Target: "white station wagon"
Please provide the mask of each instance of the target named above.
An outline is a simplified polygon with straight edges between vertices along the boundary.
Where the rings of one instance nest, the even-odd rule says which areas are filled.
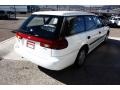
[[[27,58],[30,61],[38,65],[47,69],[54,70],[60,70],[65,68],[73,64],[77,65],[75,66],[80,66],[84,64],[86,56],[89,53],[96,47],[101,43],[106,40],[109,34],[109,27],[106,26],[102,24],[101,20],[94,14],[85,12],[77,11],[39,11],[41,12],[36,12],[31,15],[23,24],[18,30],[16,34],[16,42],[14,46],[16,52],[23,57]]]

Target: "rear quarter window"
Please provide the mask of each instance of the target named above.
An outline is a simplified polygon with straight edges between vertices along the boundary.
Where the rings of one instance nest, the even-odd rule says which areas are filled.
[[[93,16],[85,16],[86,29],[87,31],[92,30],[97,28],[97,25],[94,21]]]
[[[77,34],[85,31],[85,27],[84,18],[81,16],[78,16],[74,17],[66,17],[66,22],[65,20],[66,23],[64,27],[66,27],[64,31],[66,31],[66,36],[69,36]]]
[[[102,24],[107,22],[103,19],[98,18],[97,16],[93,16],[93,19],[96,25],[96,28],[100,28],[104,25]]]

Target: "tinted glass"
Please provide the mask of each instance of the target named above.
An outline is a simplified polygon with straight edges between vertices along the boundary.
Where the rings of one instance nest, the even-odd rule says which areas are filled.
[[[102,22],[100,20],[97,16],[93,16],[93,19],[96,25],[96,28],[98,28],[102,27]],[[104,23],[104,20],[103,21]]]
[[[48,16],[44,15],[40,16],[37,15],[33,15],[25,21],[21,27],[19,31],[20,32],[28,34],[39,37],[51,39],[56,38],[60,35],[57,34],[59,34],[62,21],[62,18],[61,17],[53,16]]]
[[[65,22],[67,22],[69,27],[66,29],[70,29],[68,30],[67,31],[67,36],[72,35],[85,31],[85,26],[84,19],[81,15],[80,17],[67,17],[67,21]]]
[[[79,33],[84,31],[85,30],[84,19],[83,17],[77,17],[73,19],[72,24],[73,22],[72,27],[71,34]]]
[[[91,30],[96,29],[97,25],[96,24],[94,21],[92,16],[85,16],[86,28],[86,30]]]

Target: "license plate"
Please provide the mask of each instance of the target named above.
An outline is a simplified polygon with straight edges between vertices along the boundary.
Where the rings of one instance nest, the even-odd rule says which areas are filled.
[[[28,40],[26,46],[32,49],[35,49],[35,42],[31,41]]]

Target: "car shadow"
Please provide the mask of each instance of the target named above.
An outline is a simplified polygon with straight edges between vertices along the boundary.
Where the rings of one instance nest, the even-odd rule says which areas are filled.
[[[51,77],[65,84],[72,85],[113,85],[120,84],[120,41],[110,39],[105,43],[104,43],[99,46],[94,50],[87,56],[85,65],[80,68],[77,68],[73,66],[71,66],[63,70],[59,71],[53,71],[45,69],[39,66],[38,67],[41,71],[45,73]]]

